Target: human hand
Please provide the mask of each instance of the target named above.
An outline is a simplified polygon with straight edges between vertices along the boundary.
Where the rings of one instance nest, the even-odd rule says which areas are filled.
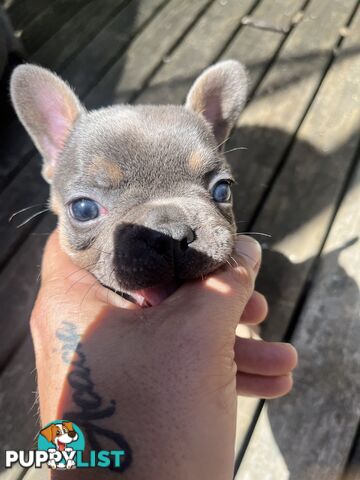
[[[87,438],[88,444],[98,440],[102,449],[114,449],[113,440],[122,438],[127,454],[123,477],[134,479],[224,479],[232,477],[236,408],[236,388],[240,394],[273,397],[287,393],[292,383],[290,372],[296,363],[296,353],[290,345],[271,344],[255,340],[235,338],[235,330],[238,323],[256,324],[263,320],[267,307],[265,299],[253,290],[261,256],[258,244],[248,237],[239,237],[237,267],[226,267],[208,276],[205,280],[186,283],[160,305],[143,310],[101,286],[91,274],[76,267],[60,248],[56,231],[48,241],[43,262],[41,287],[32,316],[31,325],[36,355],[42,424],[64,417],[75,422],[95,438]],[[113,473],[93,470],[92,478],[110,478]],[[72,478],[88,478],[88,472],[75,470]],[[99,437],[99,427],[114,434]]]

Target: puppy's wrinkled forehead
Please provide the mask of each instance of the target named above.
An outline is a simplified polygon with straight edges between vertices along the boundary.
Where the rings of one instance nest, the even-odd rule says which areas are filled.
[[[224,162],[208,126],[200,117],[180,106],[122,106],[108,108],[89,113],[79,120],[63,153],[63,160],[55,175],[54,186],[61,184],[61,188],[67,188],[80,183],[102,188],[116,188],[121,184],[127,184],[148,190],[155,189],[157,193],[170,188],[182,181],[193,181],[220,167]],[[64,181],[64,176],[69,170],[71,166],[72,176]]]

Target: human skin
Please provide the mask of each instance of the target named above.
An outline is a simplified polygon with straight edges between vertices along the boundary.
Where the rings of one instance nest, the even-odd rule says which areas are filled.
[[[226,266],[202,280],[187,282],[161,304],[147,309],[141,309],[101,286],[91,274],[76,267],[62,251],[56,230],[48,240],[42,265],[41,286],[31,318],[31,328],[35,350],[42,426],[59,418],[73,419],[87,435],[86,442],[88,449],[94,448],[93,425],[107,430],[107,435],[94,434],[104,450],[117,449],[112,434],[120,434],[126,449],[128,461],[121,475],[105,469],[73,470],[70,479],[100,479],[120,477],[133,480],[192,479],[222,480],[231,479],[233,473],[237,394],[272,398],[286,394],[292,387],[291,372],[297,361],[296,352],[291,345],[235,337],[238,323],[251,325],[259,323],[266,317],[267,305],[263,296],[254,290],[255,279],[261,262],[261,251],[258,243],[246,236],[238,237],[233,266]],[[54,471],[52,479],[65,475]]]

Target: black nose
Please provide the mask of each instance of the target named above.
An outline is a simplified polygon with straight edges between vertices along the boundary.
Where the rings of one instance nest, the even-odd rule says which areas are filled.
[[[173,251],[176,256],[177,251],[185,251],[191,243],[195,240],[195,233],[188,225],[181,223],[174,223],[176,222],[158,226],[156,230],[149,230],[146,240],[149,247],[155,250],[158,254],[163,255]]]
[[[114,245],[114,268],[117,279],[122,288],[129,290],[136,290],[173,280],[186,263],[191,252],[190,244],[196,240],[194,231],[183,222],[170,222],[165,224],[162,223],[153,228],[135,224],[119,224],[115,232]]]
[[[68,434],[70,438],[74,438],[76,436],[76,432],[74,430],[72,431],[68,431]]]

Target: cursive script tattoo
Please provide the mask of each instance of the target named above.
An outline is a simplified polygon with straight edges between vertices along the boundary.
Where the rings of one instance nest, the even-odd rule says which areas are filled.
[[[132,452],[130,446],[123,436],[123,435],[112,430],[101,427],[93,422],[114,416],[116,409],[116,404],[115,400],[111,400],[106,404],[100,394],[96,391],[94,382],[91,377],[91,370],[86,364],[86,357],[75,324],[68,322],[63,322],[62,328],[58,329],[55,336],[62,342],[62,358],[65,363],[70,364],[72,368],[67,377],[68,382],[72,390],[72,398],[73,402],[80,410],[65,412],[64,417],[81,427],[87,438],[92,449],[96,451],[104,450],[101,444],[100,438],[109,440],[120,450],[124,450],[125,456],[120,467],[116,467],[112,464],[109,468],[114,471],[121,472],[125,471],[130,465],[132,461]]]

